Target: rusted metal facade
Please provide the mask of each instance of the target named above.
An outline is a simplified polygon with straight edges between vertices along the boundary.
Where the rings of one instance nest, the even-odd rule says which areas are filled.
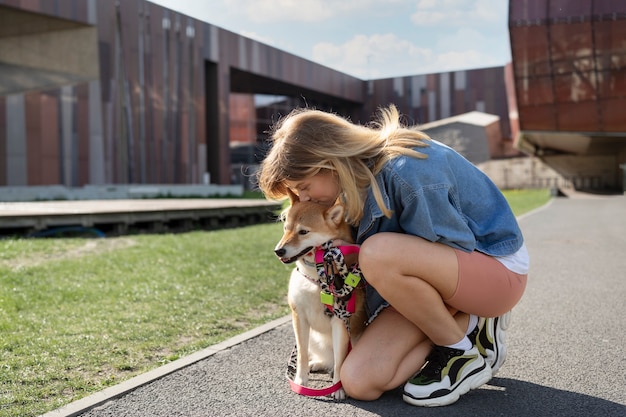
[[[368,81],[367,98],[368,110],[372,111],[378,106],[393,102],[412,124],[421,124],[473,111],[479,111],[500,116],[501,135],[506,139],[512,139],[505,83],[505,67],[484,68],[431,74],[425,74]]]
[[[626,163],[626,120],[623,109],[626,105],[626,3],[607,0],[510,0],[509,27],[513,62],[508,66],[364,81],[156,5],[144,0],[0,0],[0,186],[160,183],[193,184],[210,178],[212,183],[227,184],[242,179],[233,174],[233,159],[256,159],[269,125],[292,107],[305,106],[331,110],[366,123],[378,107],[394,103],[411,123],[422,124],[475,110],[498,115],[503,139],[501,149],[491,157],[510,156],[510,144],[515,138],[519,148],[544,160],[564,175],[598,188],[617,188],[623,183],[619,166]],[[276,97],[269,105],[255,103],[257,94]],[[244,155],[233,145],[249,142],[253,150]]]
[[[510,32],[521,126],[525,130],[539,130],[585,132],[626,132],[626,120],[623,110],[626,106],[626,3],[607,0],[569,1],[521,0],[511,2],[510,17]]]
[[[509,26],[513,64],[513,74],[519,117],[519,146],[527,152],[536,155],[576,183],[577,188],[618,188],[623,181],[619,166],[626,162],[626,2],[607,0],[510,0],[509,5]]]
[[[34,15],[42,15],[93,26],[97,29],[97,43],[92,46],[98,51],[99,77],[91,81],[0,95],[0,185],[33,185],[62,184],[68,186],[115,183],[200,183],[207,172],[214,183],[230,183],[229,114],[229,92],[267,93],[311,96],[311,101],[353,114],[362,100],[363,84],[360,80],[143,0],[108,1],[104,0],[0,0],[0,14],[21,12],[26,22]],[[70,52],[55,44],[58,49],[57,59],[64,60]]]

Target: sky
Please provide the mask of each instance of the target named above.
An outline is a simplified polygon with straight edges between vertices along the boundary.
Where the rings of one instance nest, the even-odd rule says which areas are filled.
[[[504,0],[149,0],[155,3],[200,20],[362,79],[372,79],[452,71],[506,65],[511,59],[508,29],[508,1]]]

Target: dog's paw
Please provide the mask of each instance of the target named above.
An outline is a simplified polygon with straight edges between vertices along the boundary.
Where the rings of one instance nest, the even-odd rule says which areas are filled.
[[[294,378],[294,382],[299,385],[302,386],[306,386],[308,383],[308,375],[300,375],[296,374]]]
[[[329,367],[328,364],[319,361],[313,362],[313,361],[309,363],[309,368],[311,372],[320,372],[324,373],[329,371]]]
[[[343,388],[341,388],[332,394],[332,398],[336,401],[344,401],[346,398],[346,394]]]

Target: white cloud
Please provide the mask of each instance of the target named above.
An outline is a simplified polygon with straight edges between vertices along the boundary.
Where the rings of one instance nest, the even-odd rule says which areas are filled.
[[[357,35],[343,44],[320,43],[315,45],[313,49],[313,59],[322,64],[365,79],[383,77],[387,77],[392,73],[396,75],[406,75],[427,72],[423,67],[433,60],[433,50],[419,47],[409,41],[390,33],[391,34]],[[381,66],[390,71],[387,72],[380,71]]]
[[[234,32],[349,74],[365,79],[440,72],[504,64],[511,58],[507,27],[508,2],[504,0],[248,0],[153,0]]]
[[[441,50],[452,51],[469,47],[481,47],[481,49],[488,49],[483,47],[494,40],[488,37],[487,37],[475,29],[463,27],[459,27],[453,31],[442,33],[437,38],[437,48]]]
[[[320,22],[335,18],[350,18],[363,12],[371,12],[371,8],[383,9],[387,6],[395,4],[401,5],[404,0],[345,0],[341,1],[333,0],[224,0],[230,10],[235,10],[246,15],[246,17],[252,21],[259,23],[302,22]]]
[[[494,58],[477,50],[464,50],[462,51],[453,51],[439,54],[434,64],[434,68],[438,68],[438,72],[442,72],[485,67],[500,65],[504,64],[501,62],[494,62]]]
[[[313,49],[313,59],[322,64],[363,79],[385,78],[430,73],[453,71],[474,68],[503,65],[504,61],[499,63],[489,50],[482,51],[475,48],[461,46],[460,42],[466,37],[471,41],[479,38],[479,34],[464,30],[460,30],[456,36],[452,36],[444,42],[444,48],[437,48],[442,52],[436,53],[433,49],[421,47],[408,40],[399,38],[396,34],[357,35],[343,44],[323,43],[316,44]]]
[[[508,5],[506,1],[502,0],[422,0],[417,3],[415,12],[411,16],[411,21],[419,26],[430,26],[443,25],[451,27],[455,27],[460,25],[467,26],[480,26],[488,24],[495,24],[502,23],[502,16],[506,16],[506,12]]]
[[[500,65],[503,65],[510,60],[510,50],[509,39],[506,32],[500,33],[491,33],[487,34],[476,29],[465,27],[460,27],[446,33],[442,33],[437,38],[435,47],[441,57],[445,56],[452,57],[466,56],[466,68],[470,68]],[[471,59],[471,57],[479,57],[476,59]]]
[[[312,22],[325,20],[332,16],[332,11],[327,7],[322,7],[320,0],[253,0],[251,1],[243,1],[244,5],[243,10],[247,15],[250,20],[257,22],[264,22],[268,23],[286,21],[284,20],[297,21]]]

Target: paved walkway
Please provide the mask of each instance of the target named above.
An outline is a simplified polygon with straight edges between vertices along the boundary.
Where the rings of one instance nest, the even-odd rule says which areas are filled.
[[[298,396],[290,391],[284,376],[286,361],[294,341],[289,320],[284,319],[258,330],[258,336],[245,340],[237,339],[213,348],[187,360],[193,363],[180,369],[161,369],[162,377],[102,404],[108,395],[119,395],[123,390],[114,387],[105,392],[51,413],[50,416],[80,415],[84,417],[132,417],[281,416],[447,416],[549,416],[553,417],[626,416],[626,242],[626,196],[556,198],[547,206],[519,219],[531,257],[531,273],[526,293],[514,312],[507,343],[509,354],[506,364],[489,384],[464,396],[454,405],[434,409],[418,408],[404,404],[399,390],[387,393],[377,401],[365,402],[352,400],[336,403],[329,399]],[[79,409],[91,400],[101,405],[81,413]]]

